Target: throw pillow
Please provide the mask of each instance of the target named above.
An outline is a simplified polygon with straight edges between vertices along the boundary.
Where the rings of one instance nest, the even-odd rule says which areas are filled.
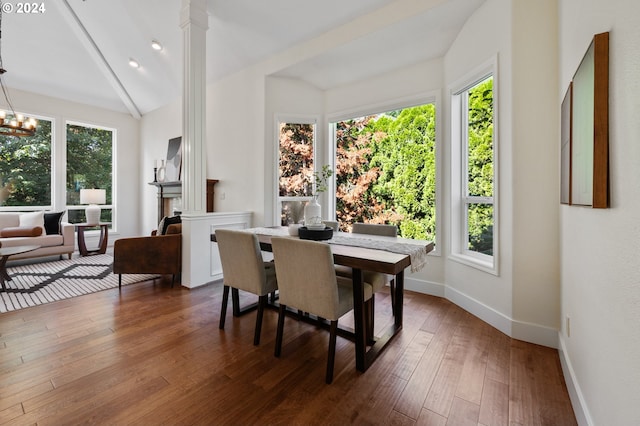
[[[175,216],[173,217],[168,217],[164,219],[163,226],[160,235],[166,235],[166,232],[169,225],[181,223],[181,217],[179,216]]]
[[[58,212],[44,213],[44,228],[47,235],[56,234],[61,234],[61,224],[62,218],[65,212],[66,211],[61,211],[63,212]]]
[[[0,230],[0,237],[10,238],[11,237],[36,237],[42,235],[42,228],[38,226],[32,227],[8,227]]]
[[[158,225],[156,235],[162,235],[162,232],[164,228],[164,223],[167,218],[165,215],[161,220],[159,224]]]
[[[44,231],[44,213],[41,211],[37,211],[39,212],[24,213],[20,215],[19,220],[19,227],[33,227],[40,226]]]

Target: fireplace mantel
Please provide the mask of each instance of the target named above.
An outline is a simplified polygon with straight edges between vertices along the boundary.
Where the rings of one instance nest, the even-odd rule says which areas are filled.
[[[182,197],[182,181],[173,181],[171,182],[150,182],[149,185],[157,186],[158,212],[158,223],[163,217],[172,215],[175,213],[170,211],[170,205],[171,201]],[[207,205],[206,203],[207,212],[214,212],[214,187],[218,180],[212,179],[206,179],[206,185]]]

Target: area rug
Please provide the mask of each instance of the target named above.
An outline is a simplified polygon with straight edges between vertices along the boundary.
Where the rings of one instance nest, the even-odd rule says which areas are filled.
[[[76,258],[69,260],[63,260],[26,264],[7,268],[8,273],[12,280],[5,283],[7,290],[0,290],[0,313],[7,312],[82,295],[118,287],[118,275],[112,273],[113,256],[107,254]],[[122,274],[122,286],[158,277],[152,274]]]

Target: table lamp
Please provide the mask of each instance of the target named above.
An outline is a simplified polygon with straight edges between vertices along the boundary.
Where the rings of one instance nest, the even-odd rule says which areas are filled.
[[[106,189],[80,189],[80,204],[88,204],[85,211],[86,221],[89,224],[96,225],[100,222],[101,209],[97,204],[105,204],[106,200]]]

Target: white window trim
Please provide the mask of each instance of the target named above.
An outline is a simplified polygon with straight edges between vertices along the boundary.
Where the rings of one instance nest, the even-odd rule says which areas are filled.
[[[451,247],[448,258],[455,261],[491,274],[498,276],[500,255],[499,242],[499,231],[500,227],[499,214],[499,127],[498,123],[499,113],[499,93],[498,60],[497,55],[448,87],[451,101]],[[466,146],[468,139],[463,121],[467,115],[462,112],[463,100],[463,94],[469,89],[489,76],[493,76],[494,81],[493,88],[493,163],[493,197],[469,197],[466,190],[467,180],[463,175],[466,171],[467,156],[462,153],[467,151]],[[468,235],[467,216],[467,206],[470,200],[493,204],[493,256],[467,250]]]
[[[111,204],[100,205],[101,209],[110,209],[112,212],[112,220],[110,228],[111,232],[117,232],[117,213],[116,209],[117,201],[117,175],[116,171],[117,147],[117,129],[112,127],[78,121],[66,120],[62,130],[64,134],[64,147],[61,148],[65,166],[61,168],[63,174],[62,181],[62,188],[64,188],[64,194],[66,194],[67,158],[67,142],[66,138],[67,130],[67,126],[71,125],[110,131],[112,134],[112,161],[111,168],[112,183]],[[66,195],[64,198],[64,205],[66,210],[85,210],[87,206],[81,205],[67,205]],[[98,231],[85,231],[90,234],[99,232]]]
[[[431,103],[435,105],[436,111],[436,139],[435,143],[436,159],[436,239],[439,235],[439,242],[428,255],[441,257],[444,237],[442,222],[443,215],[442,190],[444,183],[442,171],[443,167],[442,131],[443,127],[441,107],[441,90],[417,93],[413,95],[394,99],[385,102],[365,105],[327,115],[328,143],[328,157],[333,168],[335,170],[336,147],[335,132],[335,123],[357,117],[372,115],[394,110],[408,108]],[[332,216],[331,220],[335,220],[335,197],[331,197],[329,205]],[[328,192],[335,194],[335,174],[331,180]]]
[[[280,154],[279,149],[279,123],[314,124],[313,154],[314,170],[318,160],[318,146],[319,116],[313,115],[279,114],[274,114],[274,122],[273,127],[274,141],[273,148],[274,146],[273,176],[274,176],[272,189],[274,194],[273,217],[273,226],[280,226],[281,220],[282,201],[292,201],[296,200],[307,201],[312,199],[312,197],[299,197],[285,196],[281,197],[279,194],[279,158]]]

